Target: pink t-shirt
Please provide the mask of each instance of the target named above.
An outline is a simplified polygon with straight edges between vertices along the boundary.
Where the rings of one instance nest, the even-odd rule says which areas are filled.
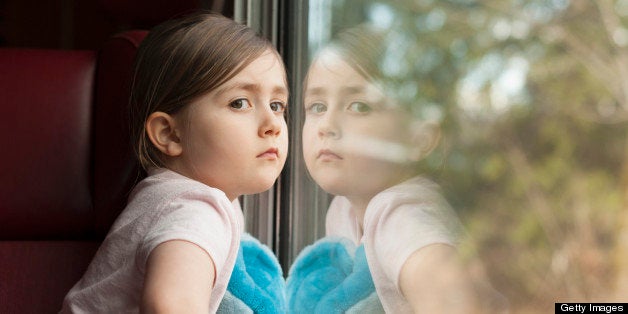
[[[326,235],[344,237],[352,240],[358,245],[363,242],[368,263],[378,295],[387,313],[413,313],[409,302],[404,298],[399,287],[399,274],[404,263],[413,252],[430,244],[441,243],[456,245],[462,231],[461,225],[456,215],[440,193],[436,184],[422,177],[416,177],[381,192],[369,202],[364,217],[364,230],[362,231],[348,200],[341,196],[335,196],[326,215]]]
[[[156,246],[170,240],[183,240],[191,242],[202,248],[211,256],[216,268],[216,282],[211,294],[210,311],[215,313],[225,293],[238,252],[240,236],[243,231],[243,216],[237,201],[232,203],[223,192],[166,169],[151,169],[148,177],[137,185],[130,196],[128,205],[114,223],[83,277],[66,295],[61,313],[139,313],[146,262],[149,255]]]

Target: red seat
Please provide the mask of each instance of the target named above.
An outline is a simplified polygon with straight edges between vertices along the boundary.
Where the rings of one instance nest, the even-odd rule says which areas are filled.
[[[0,313],[55,313],[60,309],[63,297],[83,273],[111,224],[126,203],[127,196],[134,183],[142,177],[129,143],[128,126],[126,115],[133,57],[139,43],[146,36],[146,31],[131,31],[115,36],[99,51],[80,51],[0,48],[0,131],[5,139],[0,152]]]

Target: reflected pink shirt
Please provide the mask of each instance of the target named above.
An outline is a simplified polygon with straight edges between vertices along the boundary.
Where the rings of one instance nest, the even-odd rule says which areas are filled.
[[[346,237],[358,244],[364,244],[366,256],[376,289],[384,309],[388,313],[413,313],[410,304],[402,295],[399,285],[399,276],[402,266],[412,253],[430,244],[440,243],[456,245],[462,229],[457,217],[440,193],[437,185],[429,180],[421,177],[416,177],[378,193],[369,203],[364,216],[364,230],[362,231],[348,200],[342,196],[335,196],[326,215],[326,235]]]
[[[231,203],[223,192],[166,169],[151,169],[148,176],[135,187],[129,199],[128,205],[115,222],[81,280],[72,288],[65,298],[61,313],[138,313],[142,293],[146,262],[152,250],[160,244],[170,240],[184,240],[196,244],[210,255],[215,265],[216,273],[215,285],[211,292],[210,307],[211,313],[216,311],[225,293],[237,255],[241,234],[243,230],[243,215],[237,200]]]

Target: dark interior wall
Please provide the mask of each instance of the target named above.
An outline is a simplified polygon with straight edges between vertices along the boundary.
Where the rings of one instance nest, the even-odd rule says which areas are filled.
[[[233,0],[218,1],[200,0],[91,0],[0,0],[0,46],[9,47],[19,47],[65,49],[97,49],[112,35],[118,32],[131,29],[149,29],[160,22],[169,18],[203,9],[213,10],[228,16],[233,16]]]
[[[43,1],[35,0],[5,0],[1,18],[2,28],[0,28],[4,46],[17,47],[48,48],[81,49],[93,48],[97,44],[101,44],[106,37],[118,30],[114,20],[105,14],[98,2],[94,1],[66,0]]]

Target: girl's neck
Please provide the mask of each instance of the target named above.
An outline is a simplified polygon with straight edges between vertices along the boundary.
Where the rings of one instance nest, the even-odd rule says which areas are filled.
[[[364,228],[364,218],[366,210],[371,198],[348,197],[347,198],[351,206],[351,210],[352,210],[356,218],[356,223],[357,221],[360,233],[362,235]]]
[[[381,193],[381,191],[377,192],[371,192],[371,194],[366,195],[345,195],[349,202],[352,210],[356,218],[359,228],[361,234],[364,229],[364,219],[366,210],[371,200],[379,193]],[[400,175],[394,180],[389,183],[385,189],[382,189],[382,191],[390,187],[394,186],[403,182],[417,175],[417,174],[411,172],[407,172],[404,174]]]

